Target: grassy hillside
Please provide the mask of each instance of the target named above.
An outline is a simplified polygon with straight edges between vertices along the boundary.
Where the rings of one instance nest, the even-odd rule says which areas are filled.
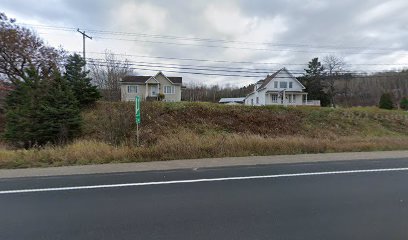
[[[211,157],[282,154],[313,153],[324,152],[408,149],[408,116],[407,112],[382,110],[371,108],[336,109],[304,107],[262,107],[232,106],[204,103],[177,103],[147,102],[142,104],[141,147],[136,147],[136,128],[134,122],[134,107],[132,103],[114,103],[100,102],[93,108],[83,113],[84,125],[82,138],[67,146],[61,147],[48,146],[42,149],[28,150],[0,150],[0,167],[19,167],[81,164],[142,161]]]

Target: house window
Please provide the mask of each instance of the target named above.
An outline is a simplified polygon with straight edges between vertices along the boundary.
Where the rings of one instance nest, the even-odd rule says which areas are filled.
[[[293,86],[293,82],[289,82],[289,88],[292,88]]]
[[[127,86],[127,92],[130,93],[137,93],[137,86]]]
[[[175,87],[173,86],[164,86],[164,94],[175,94]]]
[[[278,88],[278,82],[276,80],[274,83],[274,88]]]
[[[251,105],[254,105],[254,99],[251,99]]]
[[[273,103],[277,103],[278,101],[278,95],[272,95],[272,101]]]
[[[295,103],[296,101],[296,95],[292,95],[292,99],[293,97],[292,102]]]
[[[256,104],[259,104],[259,97],[256,97]]]
[[[287,82],[282,82],[284,81],[280,82],[280,88],[287,88]]]

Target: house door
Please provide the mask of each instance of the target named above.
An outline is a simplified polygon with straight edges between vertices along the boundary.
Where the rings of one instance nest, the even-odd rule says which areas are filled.
[[[157,96],[158,92],[158,88],[157,85],[152,85],[151,88],[151,96]]]

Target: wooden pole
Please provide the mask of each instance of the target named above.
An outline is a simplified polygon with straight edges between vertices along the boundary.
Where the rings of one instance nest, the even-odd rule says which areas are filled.
[[[139,124],[137,124],[137,146],[140,146],[139,137]]]

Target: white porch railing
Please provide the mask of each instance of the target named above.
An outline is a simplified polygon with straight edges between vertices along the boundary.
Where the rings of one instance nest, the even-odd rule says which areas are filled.
[[[303,105],[312,106],[321,106],[320,101],[321,100],[309,100],[307,101],[303,101]]]

